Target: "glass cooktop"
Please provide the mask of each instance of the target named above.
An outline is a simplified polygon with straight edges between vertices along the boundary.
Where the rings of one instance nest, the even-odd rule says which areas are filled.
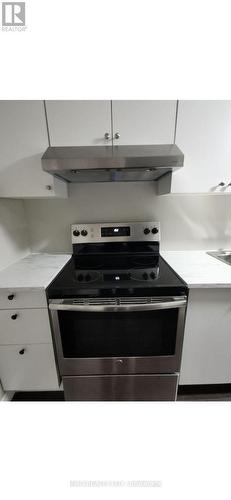
[[[186,294],[187,286],[164,260],[161,256],[153,255],[132,255],[121,258],[119,254],[112,259],[111,256],[101,255],[96,256],[74,255],[55,279],[48,288],[48,298],[59,298],[85,296],[120,296],[171,295]]]

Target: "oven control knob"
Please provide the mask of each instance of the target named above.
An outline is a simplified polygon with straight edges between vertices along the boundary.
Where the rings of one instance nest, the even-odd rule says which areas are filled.
[[[143,273],[143,278],[144,280],[148,280],[148,275],[145,271],[145,273]]]
[[[144,231],[145,236],[146,235],[150,233],[150,229],[149,228],[145,228]]]
[[[82,236],[87,236],[88,233],[87,230],[82,230],[81,233]]]
[[[154,227],[152,230],[153,235],[154,234],[157,234],[159,232],[158,229],[159,228]]]
[[[90,274],[86,274],[85,279],[86,283],[87,282],[91,281],[91,275]]]
[[[80,231],[76,230],[74,230],[73,233],[74,236],[78,237],[80,235]]]
[[[150,274],[151,279],[155,279],[155,274],[156,273],[152,272]]]
[[[84,275],[80,274],[78,276],[78,281],[82,282],[83,280],[83,276]]]

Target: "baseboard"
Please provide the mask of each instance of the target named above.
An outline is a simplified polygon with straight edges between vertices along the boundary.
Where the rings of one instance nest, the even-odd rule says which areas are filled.
[[[15,392],[13,391],[8,391],[7,393],[6,391],[1,399],[1,402],[5,402],[10,401],[13,399]]]
[[[216,392],[220,391],[225,392],[231,392],[231,384],[229,383],[225,384],[221,384],[217,383],[219,384],[205,384],[183,385],[179,385],[178,388],[178,392]]]
[[[58,390],[56,391],[37,391],[15,392],[13,399],[13,402],[17,401],[38,402],[49,402],[60,401],[64,401],[64,394],[62,391]]]

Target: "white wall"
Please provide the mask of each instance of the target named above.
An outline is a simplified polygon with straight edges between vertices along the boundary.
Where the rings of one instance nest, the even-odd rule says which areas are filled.
[[[3,396],[4,396],[4,392],[2,388],[1,383],[0,384],[0,402]]]
[[[231,196],[201,195],[178,195],[156,196],[155,191],[155,183],[100,183],[96,184],[70,184],[70,200],[32,200],[24,201],[29,229],[30,242],[32,251],[58,251],[62,252],[71,251],[70,224],[79,221],[83,222],[144,220],[156,220],[161,222],[161,237],[163,249],[200,249],[231,248]]]
[[[23,201],[15,200],[0,200],[0,270],[16,261],[29,253],[28,238],[28,229],[26,225],[26,221]],[[4,394],[0,382],[0,401]]]

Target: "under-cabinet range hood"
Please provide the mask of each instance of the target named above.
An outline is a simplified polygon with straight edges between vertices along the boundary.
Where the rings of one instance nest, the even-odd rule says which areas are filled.
[[[42,158],[42,166],[45,171],[69,182],[100,182],[123,181],[144,181],[157,180],[165,174],[183,166],[184,155],[174,143],[169,145],[153,145],[109,146],[54,147],[48,147]]]

